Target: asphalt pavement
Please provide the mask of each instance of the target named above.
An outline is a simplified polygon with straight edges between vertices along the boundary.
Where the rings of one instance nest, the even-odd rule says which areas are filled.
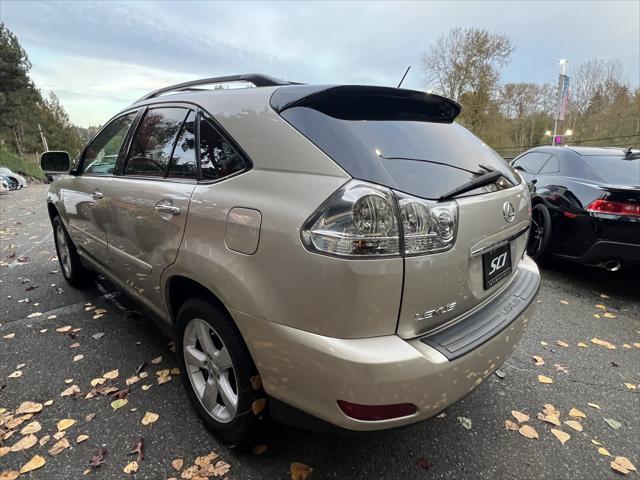
[[[616,456],[625,456],[640,470],[640,271],[612,272],[561,263],[544,270],[537,311],[523,339],[501,369],[465,399],[445,410],[445,415],[405,428],[362,435],[329,435],[273,424],[262,441],[264,453],[224,446],[206,431],[186,398],[176,364],[169,339],[127,299],[102,278],[81,291],[66,285],[58,264],[45,205],[46,185],[33,185],[24,190],[0,195],[0,413],[10,414],[25,401],[41,403],[52,400],[0,442],[0,479],[3,470],[18,470],[37,454],[45,460],[45,466],[19,477],[38,479],[111,478],[165,479],[182,475],[170,465],[174,459],[184,459],[183,471],[199,457],[214,452],[231,467],[223,479],[289,479],[291,462],[300,462],[314,469],[309,479],[604,479],[621,477],[609,465]],[[42,428],[33,434],[40,440],[46,435],[54,436],[62,419],[76,420],[66,431],[69,447],[53,457],[49,452],[57,440],[2,454],[2,447],[11,447],[21,438],[20,429],[35,420]],[[118,377],[106,383],[120,387],[141,368],[149,375],[132,384],[124,406],[114,411],[114,396],[97,394],[92,398],[83,398],[91,389],[90,381],[117,369]],[[538,439],[505,428],[505,420],[516,422],[511,411],[526,413]],[[560,421],[577,420],[581,432],[564,423],[557,427],[536,418],[547,403],[560,410]],[[123,473],[124,467],[138,456],[128,454],[142,437],[145,452],[136,474]],[[104,463],[84,475],[96,450],[106,449]],[[550,432],[553,427],[571,436],[564,444]],[[140,423],[147,411],[159,415],[149,426]],[[169,369],[170,381],[159,385],[157,372]],[[75,384],[83,394],[60,396]],[[550,378],[553,383],[540,383],[539,374]],[[536,365],[533,356],[540,356],[545,365]],[[79,434],[90,437],[77,444]],[[601,446],[612,456],[597,452]],[[629,479],[640,475],[631,471]]]

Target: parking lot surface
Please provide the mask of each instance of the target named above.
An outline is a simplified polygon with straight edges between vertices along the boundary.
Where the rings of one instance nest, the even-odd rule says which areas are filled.
[[[199,457],[214,451],[230,468],[220,479],[288,479],[292,461],[313,467],[310,479],[421,479],[425,478],[604,479],[620,476],[609,465],[616,456],[626,457],[640,470],[640,272],[610,272],[560,263],[544,270],[537,311],[522,341],[500,370],[464,400],[446,410],[443,415],[407,428],[361,435],[328,435],[274,424],[255,451],[222,445],[204,428],[184,393],[169,340],[129,301],[103,278],[81,291],[66,285],[58,265],[45,203],[46,185],[36,185],[0,196],[0,407],[12,413],[24,402],[54,402],[24,421],[0,447],[10,447],[21,438],[20,429],[36,420],[42,428],[33,434],[41,441],[45,435],[54,436],[62,419],[76,420],[65,432],[70,445],[53,457],[49,452],[56,440],[0,455],[0,470],[18,470],[37,454],[47,462],[24,478],[123,478],[130,476],[140,479],[191,478],[183,472]],[[113,409],[114,395],[97,393],[90,399],[91,381],[117,369],[118,376],[104,384],[124,388],[126,379],[147,371],[149,375],[130,385],[124,407]],[[518,423],[511,411],[525,413],[530,419],[521,423],[535,429],[538,439],[504,427],[506,419]],[[142,438],[145,452],[134,475],[122,472],[138,456],[129,454]],[[537,418],[548,403],[560,411],[558,427]],[[102,465],[90,468],[92,457],[101,447],[106,454]],[[141,422],[147,411],[159,415],[156,421],[144,426]],[[564,444],[551,432],[552,428],[571,435]],[[174,459],[183,460],[182,473],[170,466]],[[75,384],[81,394],[60,396]],[[78,435],[89,437],[77,444]]]

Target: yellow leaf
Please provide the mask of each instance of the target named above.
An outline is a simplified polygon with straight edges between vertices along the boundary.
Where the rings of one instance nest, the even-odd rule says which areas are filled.
[[[570,435],[560,430],[555,429],[551,429],[552,434],[564,445],[564,443],[570,439],[572,437]]]
[[[565,424],[575,430],[579,432],[580,432],[583,430],[582,426],[579,422],[572,420],[571,420],[564,421]]]
[[[600,319],[601,318],[599,314],[593,314],[593,315],[596,319]]]
[[[53,404],[55,402],[51,399],[49,400],[47,400],[44,404],[44,406],[49,406]]]
[[[627,474],[631,471],[637,471],[635,466],[625,457],[617,456],[610,464],[611,468],[623,474]]]
[[[538,415],[538,419],[552,424],[556,426],[560,426],[561,424],[558,416],[555,415],[539,413]]]
[[[638,348],[640,348],[640,342],[637,342],[633,343],[634,346]]]
[[[57,427],[58,431],[63,431],[67,429],[76,423],[75,420],[67,418],[67,419],[60,420],[57,424]]]
[[[81,390],[80,389],[77,385],[73,385],[68,388],[64,390],[61,394],[62,397],[72,395],[76,393],[80,393]]]
[[[290,468],[291,480],[307,480],[312,473],[313,469],[307,465],[296,462],[292,462]]]
[[[517,411],[512,411],[511,413],[514,418],[520,423],[523,423],[529,420],[530,418],[529,416],[521,412]]]
[[[49,451],[50,456],[55,456],[62,452],[64,450],[70,447],[69,440],[68,442],[67,438],[62,438],[56,443],[55,443]]]
[[[119,409],[126,405],[128,402],[129,401],[125,398],[121,399],[118,399],[111,402],[111,407],[115,410]]]
[[[624,383],[625,386],[630,390],[635,390],[637,389],[637,385],[629,383]]]
[[[125,380],[126,385],[129,386],[139,381],[140,379],[140,377],[136,375],[135,375],[131,377],[130,377]]]
[[[22,438],[11,446],[11,451],[16,452],[28,449],[35,445],[38,441],[36,436],[32,434],[22,437]]]
[[[50,439],[51,438],[50,435],[46,435],[42,437],[41,437],[38,443],[39,443],[40,446],[44,446]]]
[[[560,340],[556,341],[557,345],[562,346],[560,347],[566,348],[570,346],[565,342]]]
[[[506,420],[505,423],[505,428],[508,430],[513,431],[517,431],[519,428],[518,424],[514,422],[511,420]]]
[[[73,357],[73,362],[76,362],[82,360],[84,357],[84,355],[80,354]]]
[[[11,451],[10,447],[0,447],[0,457],[2,457]]]
[[[548,344],[547,342],[543,341],[542,341],[539,343],[543,346],[547,346]]]
[[[13,480],[17,479],[20,474],[19,472],[14,470],[12,471],[7,470],[5,471],[0,472],[0,480]]]
[[[15,371],[9,375],[8,374],[8,378],[18,378],[22,376],[23,372],[19,370],[18,370],[16,371]]]
[[[146,391],[151,388],[152,385],[146,384],[144,385],[141,386],[141,387],[143,391]]]
[[[42,428],[39,422],[35,421],[33,421],[27,425],[22,429],[20,433],[23,435],[26,435],[38,432]]]
[[[141,422],[144,425],[148,425],[153,423],[157,421],[159,417],[159,415],[155,413],[151,412],[146,412]]]
[[[103,377],[107,379],[112,380],[118,377],[119,373],[118,369],[116,369],[103,374]]]
[[[569,303],[568,301],[564,300],[560,300],[560,303],[566,305],[570,304]]]
[[[603,445],[600,442],[594,439],[591,439],[591,442],[595,445]]]
[[[267,404],[267,402],[266,398],[261,398],[259,399],[258,399],[253,402],[251,407],[254,414],[254,415],[258,415],[263,411]]]
[[[68,325],[66,326],[60,327],[56,329],[56,332],[63,333],[69,332],[70,331],[72,327]]]
[[[53,437],[56,441],[59,440],[65,436],[66,432],[64,431],[57,431],[53,436]]]
[[[177,471],[181,471],[182,468],[184,463],[183,459],[181,459],[177,458],[179,459],[175,459],[171,462],[171,466]]]
[[[616,349],[615,345],[613,345],[610,343],[606,341],[598,339],[599,338],[592,338],[590,341],[595,344],[601,346],[602,346],[608,349]]]
[[[46,462],[44,458],[39,455],[35,455],[31,460],[21,467],[20,472],[22,474],[35,470],[44,466]]]
[[[25,401],[16,409],[15,414],[19,414],[34,413],[40,412],[43,408],[43,404],[35,402]]]
[[[603,447],[599,447],[601,448],[598,448],[598,453],[605,456],[611,456],[611,455],[607,449]]]
[[[167,375],[160,375],[162,376],[158,376],[156,380],[157,380],[157,384],[160,385],[164,384],[172,380],[172,377]]]
[[[588,407],[589,406],[593,408],[598,409],[600,410],[601,408],[598,404],[592,403],[588,403]]]
[[[603,315],[605,318],[614,319],[616,318],[616,315],[612,314],[608,312],[605,312]]]
[[[539,436],[536,430],[532,427],[528,425],[524,425],[519,428],[519,433],[527,438],[533,439],[537,439],[540,437]]]
[[[89,439],[89,436],[85,434],[82,434],[78,436],[76,440],[76,443],[81,443]]]
[[[631,349],[632,347],[632,346],[626,343],[624,343],[623,346],[623,348],[627,349]]]
[[[540,383],[547,384],[552,384],[553,382],[554,381],[550,378],[546,376],[542,375],[538,375],[538,380]]]
[[[583,342],[580,342],[576,345],[580,348],[588,348],[588,345]]]
[[[123,472],[128,474],[137,472],[139,466],[137,462],[138,461],[133,461],[129,463],[124,467]]]
[[[99,377],[91,380],[90,385],[95,388],[97,386],[105,383],[107,379],[103,377]]]
[[[570,416],[578,418],[586,418],[586,415],[581,411],[575,408],[572,408],[569,413]]]
[[[540,366],[545,365],[545,363],[544,359],[540,356],[535,355],[531,358],[533,358],[536,366]]]
[[[606,310],[606,309],[605,305],[601,304],[597,304],[596,307],[598,309],[602,310]]]

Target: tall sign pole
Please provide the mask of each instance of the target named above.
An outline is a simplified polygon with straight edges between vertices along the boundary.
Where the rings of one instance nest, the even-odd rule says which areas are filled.
[[[558,82],[558,92],[554,120],[554,127],[552,137],[552,146],[555,146],[557,142],[558,124],[559,120],[564,120],[567,108],[569,96],[569,77],[565,75],[566,66],[568,61],[562,58],[559,63],[562,67]]]

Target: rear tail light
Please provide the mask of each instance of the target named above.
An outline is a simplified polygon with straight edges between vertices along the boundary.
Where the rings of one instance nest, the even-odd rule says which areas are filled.
[[[617,202],[599,199],[594,201],[586,207],[586,210],[593,213],[602,214],[607,214],[631,216],[640,216],[640,203]]]
[[[359,420],[372,421],[384,420],[412,415],[417,412],[417,407],[410,403],[406,403],[383,405],[367,405],[357,404],[341,400],[337,401],[339,407],[348,417]]]
[[[454,245],[457,231],[457,205],[454,201],[444,202],[433,202],[414,197],[376,185],[356,180],[348,183],[328,198],[306,221],[301,230],[302,240],[306,248],[312,251],[346,257],[373,257],[423,254],[440,252],[448,250]]]

